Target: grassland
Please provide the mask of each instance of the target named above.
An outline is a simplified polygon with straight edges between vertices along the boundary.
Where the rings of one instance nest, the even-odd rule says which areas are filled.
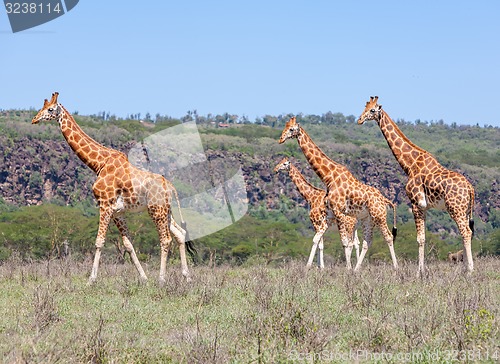
[[[476,258],[476,270],[471,276],[463,275],[462,266],[440,261],[430,261],[427,277],[417,279],[415,262],[403,262],[396,273],[387,265],[368,264],[358,273],[347,272],[340,264],[330,265],[323,271],[314,269],[305,274],[303,261],[289,261],[275,267],[258,264],[237,267],[223,266],[216,267],[198,266],[192,268],[193,282],[185,282],[181,276],[178,261],[170,262],[167,283],[162,288],[157,285],[158,265],[154,259],[144,265],[150,282],[140,285],[132,264],[103,260],[97,283],[90,287],[87,283],[91,260],[77,261],[71,258],[26,263],[13,256],[0,265],[0,360],[7,363],[226,363],[335,362],[450,362],[458,360],[472,362],[498,362],[500,354],[499,318],[500,314],[500,258]]]

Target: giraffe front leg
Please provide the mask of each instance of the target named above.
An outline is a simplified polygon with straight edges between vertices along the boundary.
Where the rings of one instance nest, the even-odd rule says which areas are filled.
[[[347,217],[344,221],[344,225],[346,228],[347,235],[349,238],[349,242],[347,247],[345,250],[345,254],[348,259],[349,264],[348,265],[348,269],[351,269],[351,261],[352,251],[354,247],[356,250],[356,265],[359,258],[359,240],[357,234],[356,228],[357,218]]]
[[[360,251],[359,249],[360,243],[356,229],[352,234],[348,234],[353,236],[352,239],[349,244],[345,249],[345,253],[346,257],[349,257],[348,262],[348,269],[351,269],[351,259],[353,247],[355,249],[356,259],[356,265],[359,260]]]
[[[344,246],[344,251],[346,259],[346,267],[348,270],[352,269],[352,265],[351,261],[352,251],[353,247],[352,240],[348,240],[346,244],[348,245]]]
[[[417,234],[417,242],[419,246],[418,269],[417,273],[419,277],[423,276],[425,272],[425,265],[424,261],[425,255],[425,211],[421,210],[418,205],[413,205],[412,209],[414,216]]]
[[[126,251],[130,256],[132,261],[134,264],[140,276],[141,281],[145,282],[147,281],[147,277],[139,261],[134,248],[131,241],[129,231],[123,216],[113,216],[113,220],[119,231]]]
[[[346,263],[346,269],[351,271],[352,267],[351,263],[352,243],[352,237],[349,233],[348,228],[342,218],[336,220],[339,221],[338,226],[341,241],[342,247],[343,245],[345,255]]]
[[[319,244],[322,239],[324,232],[322,229],[319,229],[316,233],[313,239],[313,245],[311,249],[310,255],[308,261],[306,265],[306,269],[309,269],[312,265],[314,258],[315,257],[317,248]]]
[[[324,244],[323,237],[321,237],[318,247],[319,247],[318,258],[318,265],[320,269],[324,269]]]
[[[100,216],[98,232],[95,244],[96,248],[91,274],[88,283],[91,284],[95,282],[97,275],[101,253],[102,248],[105,242],[105,238],[108,227],[111,219],[112,211],[101,208],[100,211]]]
[[[360,245],[359,236],[358,238],[357,230],[355,230],[354,233],[353,244],[355,249],[356,255],[356,263],[359,259],[360,253],[360,248],[359,250]]]

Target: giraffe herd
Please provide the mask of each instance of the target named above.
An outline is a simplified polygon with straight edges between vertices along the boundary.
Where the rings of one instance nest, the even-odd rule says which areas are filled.
[[[165,283],[167,257],[173,237],[179,246],[182,273],[186,279],[190,279],[185,250],[192,255],[195,250],[191,242],[186,240],[186,226],[183,220],[178,195],[173,185],[164,176],[135,168],[123,153],[101,145],[86,134],[78,125],[72,116],[58,101],[58,93],[54,92],[50,101],[45,99],[43,107],[32,120],[33,125],[43,121],[57,121],[64,137],[77,156],[98,176],[92,188],[99,206],[100,220],[95,245],[96,249],[89,284],[96,280],[101,252],[109,224],[112,220],[118,228],[124,245],[142,280],[147,278],[134,250],[124,216],[125,212],[147,211],[156,226],[160,240],[161,253],[159,283]],[[317,248],[319,252],[318,266],[324,269],[323,252],[323,235],[333,223],[338,227],[341,243],[344,248],[347,269],[351,269],[351,252],[355,246],[357,261],[354,270],[359,270],[372,240],[374,226],[379,229],[388,246],[394,269],[399,268],[394,249],[394,241],[397,235],[396,222],[396,206],[377,189],[361,182],[343,165],[328,157],[315,143],[293,116],[286,124],[279,140],[280,145],[289,139],[296,139],[305,157],[326,188],[322,190],[310,184],[295,166],[286,157],[276,165],[275,172],[282,170],[287,171],[292,181],[310,206],[310,219],[315,231],[312,248],[306,267],[311,267]],[[419,250],[418,274],[424,274],[425,221],[427,209],[435,207],[445,208],[457,225],[463,240],[465,267],[469,272],[473,271],[471,244],[473,225],[474,189],[463,175],[445,168],[428,152],[412,143],[396,125],[378,103],[378,97],[371,97],[359,119],[358,124],[371,120],[378,124],[394,156],[408,177],[406,192],[411,203],[416,227]],[[173,197],[177,200],[181,225],[174,220],[171,207]],[[363,245],[360,253],[356,227],[359,220],[363,233]],[[387,225],[387,206],[393,209],[393,227],[391,231]]]

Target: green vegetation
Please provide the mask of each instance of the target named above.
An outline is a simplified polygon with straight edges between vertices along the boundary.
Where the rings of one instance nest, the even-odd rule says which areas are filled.
[[[476,188],[474,255],[476,271],[470,276],[463,274],[463,265],[444,262],[448,252],[462,249],[454,223],[444,212],[432,211],[428,214],[426,254],[428,273],[422,280],[416,277],[417,244],[415,228],[404,191],[405,178],[375,124],[356,125],[354,116],[328,112],[322,115],[298,115],[298,119],[327,154],[349,167],[353,174],[398,203],[398,236],[394,245],[401,266],[397,272],[390,269],[388,249],[377,231],[360,273],[347,272],[337,230],[331,228],[325,236],[325,270],[303,271],[314,234],[304,202],[286,176],[272,174],[273,167],[284,156],[289,156],[313,183],[320,184],[295,143],[276,143],[288,115],[265,116],[252,123],[247,118],[229,114],[200,116],[193,110],[180,120],[160,115],[131,115],[126,121],[104,112],[89,116],[74,115],[83,129],[100,143],[126,152],[144,137],[178,123],[193,120],[198,124],[206,154],[211,161],[241,165],[247,185],[248,214],[229,227],[195,241],[201,263],[191,265],[193,281],[187,284],[180,273],[177,248],[170,259],[167,283],[162,287],[157,286],[159,241],[155,229],[147,214],[131,214],[128,219],[134,245],[150,281],[140,286],[136,270],[124,255],[117,229],[110,226],[96,285],[87,286],[98,223],[97,209],[90,190],[95,178],[70,150],[55,124],[29,125],[35,111],[12,110],[0,112],[0,313],[0,357],[3,362],[93,362],[188,363],[254,362],[258,363],[299,362],[390,362],[445,363],[458,360],[474,362],[499,362],[500,236],[500,132],[499,128],[398,121],[402,129],[414,142],[432,152],[447,167],[463,172]],[[178,193],[188,193],[201,187],[179,181]]]
[[[193,110],[180,120],[160,115],[155,116],[135,114],[125,121],[105,112],[90,116],[75,115],[76,120],[88,134],[103,144],[126,152],[144,137],[181,122],[193,120],[197,122],[207,156],[212,160],[220,159],[232,165],[241,165],[245,177],[250,204],[248,215],[232,226],[196,241],[200,256],[205,262],[238,264],[261,259],[273,264],[295,257],[303,259],[308,255],[314,233],[309,221],[307,207],[287,177],[273,175],[272,168],[284,156],[289,156],[315,185],[322,186],[308,165],[296,143],[290,141],[280,146],[277,142],[288,115],[266,116],[251,123],[247,118],[229,114],[200,116]],[[24,259],[37,259],[61,255],[61,246],[66,240],[74,257],[92,253],[98,223],[97,212],[91,190],[95,177],[68,147],[55,124],[45,123],[33,126],[29,123],[35,111],[11,110],[0,112],[0,219],[0,261],[6,259],[15,251]],[[414,142],[432,152],[445,166],[462,172],[470,179],[476,190],[474,253],[478,255],[500,254],[500,164],[500,129],[489,127],[447,125],[442,122],[409,122],[398,120],[400,127]],[[334,159],[348,166],[355,176],[379,189],[388,197],[398,203],[398,223],[399,233],[396,243],[396,255],[406,259],[416,259],[417,246],[413,219],[404,190],[405,177],[390,151],[378,127],[371,122],[359,127],[352,116],[329,112],[322,115],[297,115],[298,119],[322,149]],[[459,250],[461,243],[455,224],[445,212],[430,211],[427,220],[427,254],[445,260],[447,252]],[[144,261],[156,256],[159,250],[158,239],[153,225],[146,214],[130,215],[130,226],[135,246]],[[333,261],[343,261],[343,254],[337,231],[332,228],[326,235],[325,246],[327,257]],[[367,255],[372,261],[388,259],[387,248],[376,232],[374,244]],[[107,254],[114,255],[122,252],[116,228],[112,227],[108,235]],[[180,181],[177,186],[180,193],[188,193],[199,188]],[[217,127],[220,122],[230,127]]]
[[[215,363],[354,362],[374,362],[448,363],[456,361],[490,363],[498,362],[500,353],[499,334],[500,260],[496,258],[481,258],[476,261],[477,270],[471,276],[463,275],[463,266],[444,262],[430,262],[428,276],[422,280],[416,277],[416,264],[402,261],[400,269],[395,273],[387,264],[365,266],[359,274],[345,271],[344,267],[328,265],[325,271],[311,270],[305,274],[303,262],[290,262],[275,268],[255,263],[251,266],[233,267],[196,267],[192,269],[193,281],[188,283],[182,278],[178,262],[170,262],[166,285],[161,288],[155,283],[159,268],[157,259],[143,266],[151,281],[140,286],[134,266],[103,259],[97,283],[92,286],[86,284],[91,260],[81,263],[72,259],[46,260],[26,264],[14,256],[0,266],[0,336],[0,357],[3,362],[142,363]],[[381,359],[381,355],[393,355],[392,359]]]

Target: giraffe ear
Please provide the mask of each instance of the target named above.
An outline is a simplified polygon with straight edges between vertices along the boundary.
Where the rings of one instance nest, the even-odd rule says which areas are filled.
[[[377,107],[378,111],[382,110],[382,105],[378,105],[378,109]]]

